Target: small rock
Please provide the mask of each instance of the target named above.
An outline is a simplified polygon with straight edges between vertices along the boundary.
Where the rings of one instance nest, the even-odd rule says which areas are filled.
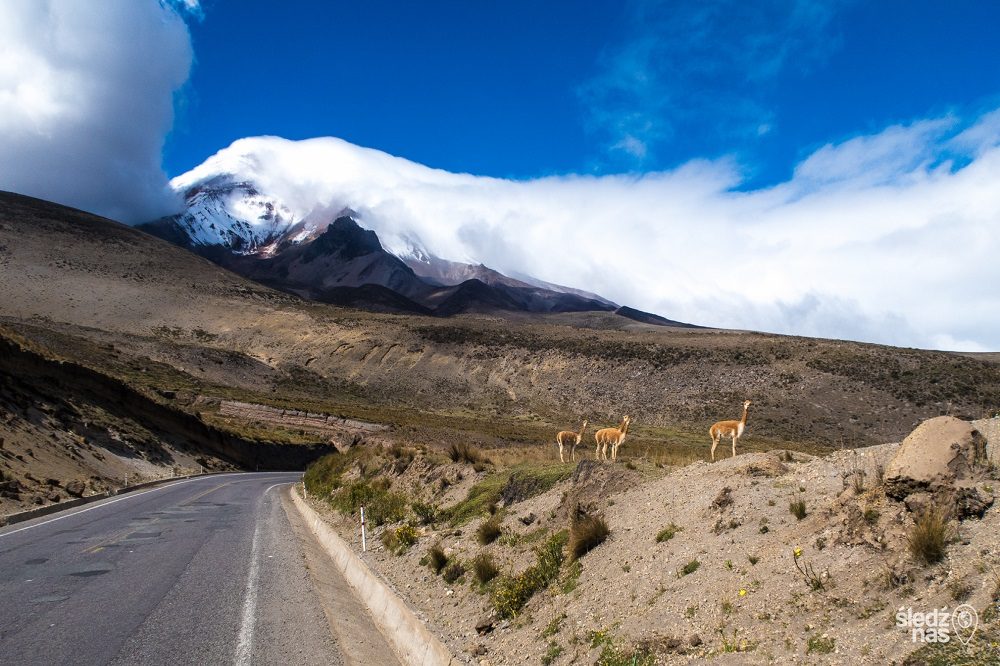
[[[924,492],[916,492],[907,495],[903,502],[906,506],[906,510],[911,513],[920,514],[926,512],[932,505],[934,498],[930,493]]]
[[[961,520],[969,518],[982,518],[987,510],[994,504],[994,497],[988,494],[984,495],[980,494],[976,488],[961,488],[956,491],[956,497],[955,502],[957,517]]]
[[[696,647],[702,645],[702,640],[696,632],[689,637],[688,642],[691,647]]]
[[[482,656],[486,655],[488,651],[486,646],[482,643],[478,643],[469,649],[470,654],[475,657]]]
[[[526,516],[520,517],[519,521],[526,526],[531,525],[537,518],[535,514],[532,512]]]
[[[494,624],[492,620],[488,618],[486,618],[479,621],[475,626],[476,632],[480,635],[486,635],[494,630]]]
[[[81,497],[85,490],[85,485],[82,481],[75,479],[66,484],[65,488],[68,494],[77,497]]]
[[[61,495],[57,492],[52,492],[48,494],[47,493],[46,497],[49,501],[55,503],[61,501]]]

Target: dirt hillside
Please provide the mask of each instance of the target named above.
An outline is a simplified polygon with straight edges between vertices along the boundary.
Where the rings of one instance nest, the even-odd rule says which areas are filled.
[[[366,495],[358,488],[382,488],[404,506],[384,525],[370,525],[366,559],[467,664],[678,664],[705,657],[722,664],[786,663],[888,664],[951,663],[964,654],[975,664],[1000,663],[998,607],[1000,600],[1000,518],[994,506],[981,515],[949,520],[947,549],[941,562],[924,562],[907,547],[920,517],[908,503],[887,498],[881,475],[900,445],[886,444],[820,456],[775,451],[663,469],[644,464],[615,465],[591,460],[511,470],[458,462],[405,452],[354,453],[354,461],[341,461],[339,483],[328,484],[334,476],[316,469],[306,476],[313,503],[360,553],[361,546],[356,514],[346,497],[358,495],[370,508],[382,506],[379,491]],[[982,615],[971,653],[957,641],[922,648],[895,619],[900,607],[922,611],[968,603]],[[606,540],[571,563],[564,532],[583,514],[602,518],[610,530]],[[992,507],[998,475],[994,467],[970,486]],[[562,543],[567,557],[545,578],[542,553]],[[498,568],[498,576],[483,585],[477,565],[484,557]],[[526,586],[534,591],[514,613],[503,613]],[[484,544],[484,526],[492,520],[500,529]],[[437,573],[433,566],[435,548],[446,558]],[[412,545],[398,540],[413,524]],[[427,505],[436,508],[435,519],[426,525]],[[801,515],[791,509],[801,501]]]

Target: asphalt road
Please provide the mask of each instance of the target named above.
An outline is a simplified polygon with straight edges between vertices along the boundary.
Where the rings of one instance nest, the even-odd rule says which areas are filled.
[[[299,473],[247,473],[196,478],[125,495],[0,529],[0,664],[308,664],[395,663],[395,658],[366,613],[301,524],[285,495]]]

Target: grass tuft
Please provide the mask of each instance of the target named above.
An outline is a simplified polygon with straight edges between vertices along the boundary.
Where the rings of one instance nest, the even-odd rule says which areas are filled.
[[[789,509],[790,513],[795,516],[799,520],[806,518],[807,512],[806,505],[804,500],[796,500],[791,502],[790,501]]]
[[[463,462],[474,465],[481,464],[486,462],[482,454],[476,447],[464,442],[460,442],[451,444],[447,452],[448,456],[452,462]]]
[[[568,546],[570,561],[575,561],[604,542],[610,534],[610,530],[605,520],[599,516],[587,516],[573,521],[570,530]]]
[[[449,563],[444,569],[442,573],[442,577],[447,583],[452,584],[461,578],[465,574],[466,570],[463,564],[459,561],[456,560]]]
[[[688,575],[695,572],[700,566],[700,562],[696,559],[689,562],[682,567],[679,571],[679,577]]]
[[[448,559],[449,559],[445,553],[441,544],[435,544],[429,549],[427,554],[428,564],[435,573],[440,574],[441,572],[448,563]]]
[[[485,585],[498,576],[499,570],[493,559],[492,555],[486,552],[481,552],[471,562],[472,571],[475,578],[481,585]]]
[[[495,514],[481,523],[476,532],[478,542],[483,545],[487,545],[493,543],[501,534],[501,517],[497,514]]]
[[[668,526],[662,529],[656,536],[656,542],[661,543],[673,539],[676,533],[684,529],[671,522]]]
[[[948,541],[950,536],[950,531],[945,512],[938,510],[932,509],[922,513],[915,518],[914,524],[907,535],[908,547],[910,553],[917,562],[929,565],[939,562],[944,558]]]

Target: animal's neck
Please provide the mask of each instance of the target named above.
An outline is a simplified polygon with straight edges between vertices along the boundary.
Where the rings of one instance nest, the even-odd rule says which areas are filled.
[[[740,420],[741,425],[745,426],[747,421],[748,410],[748,406],[744,406],[741,421]]]

